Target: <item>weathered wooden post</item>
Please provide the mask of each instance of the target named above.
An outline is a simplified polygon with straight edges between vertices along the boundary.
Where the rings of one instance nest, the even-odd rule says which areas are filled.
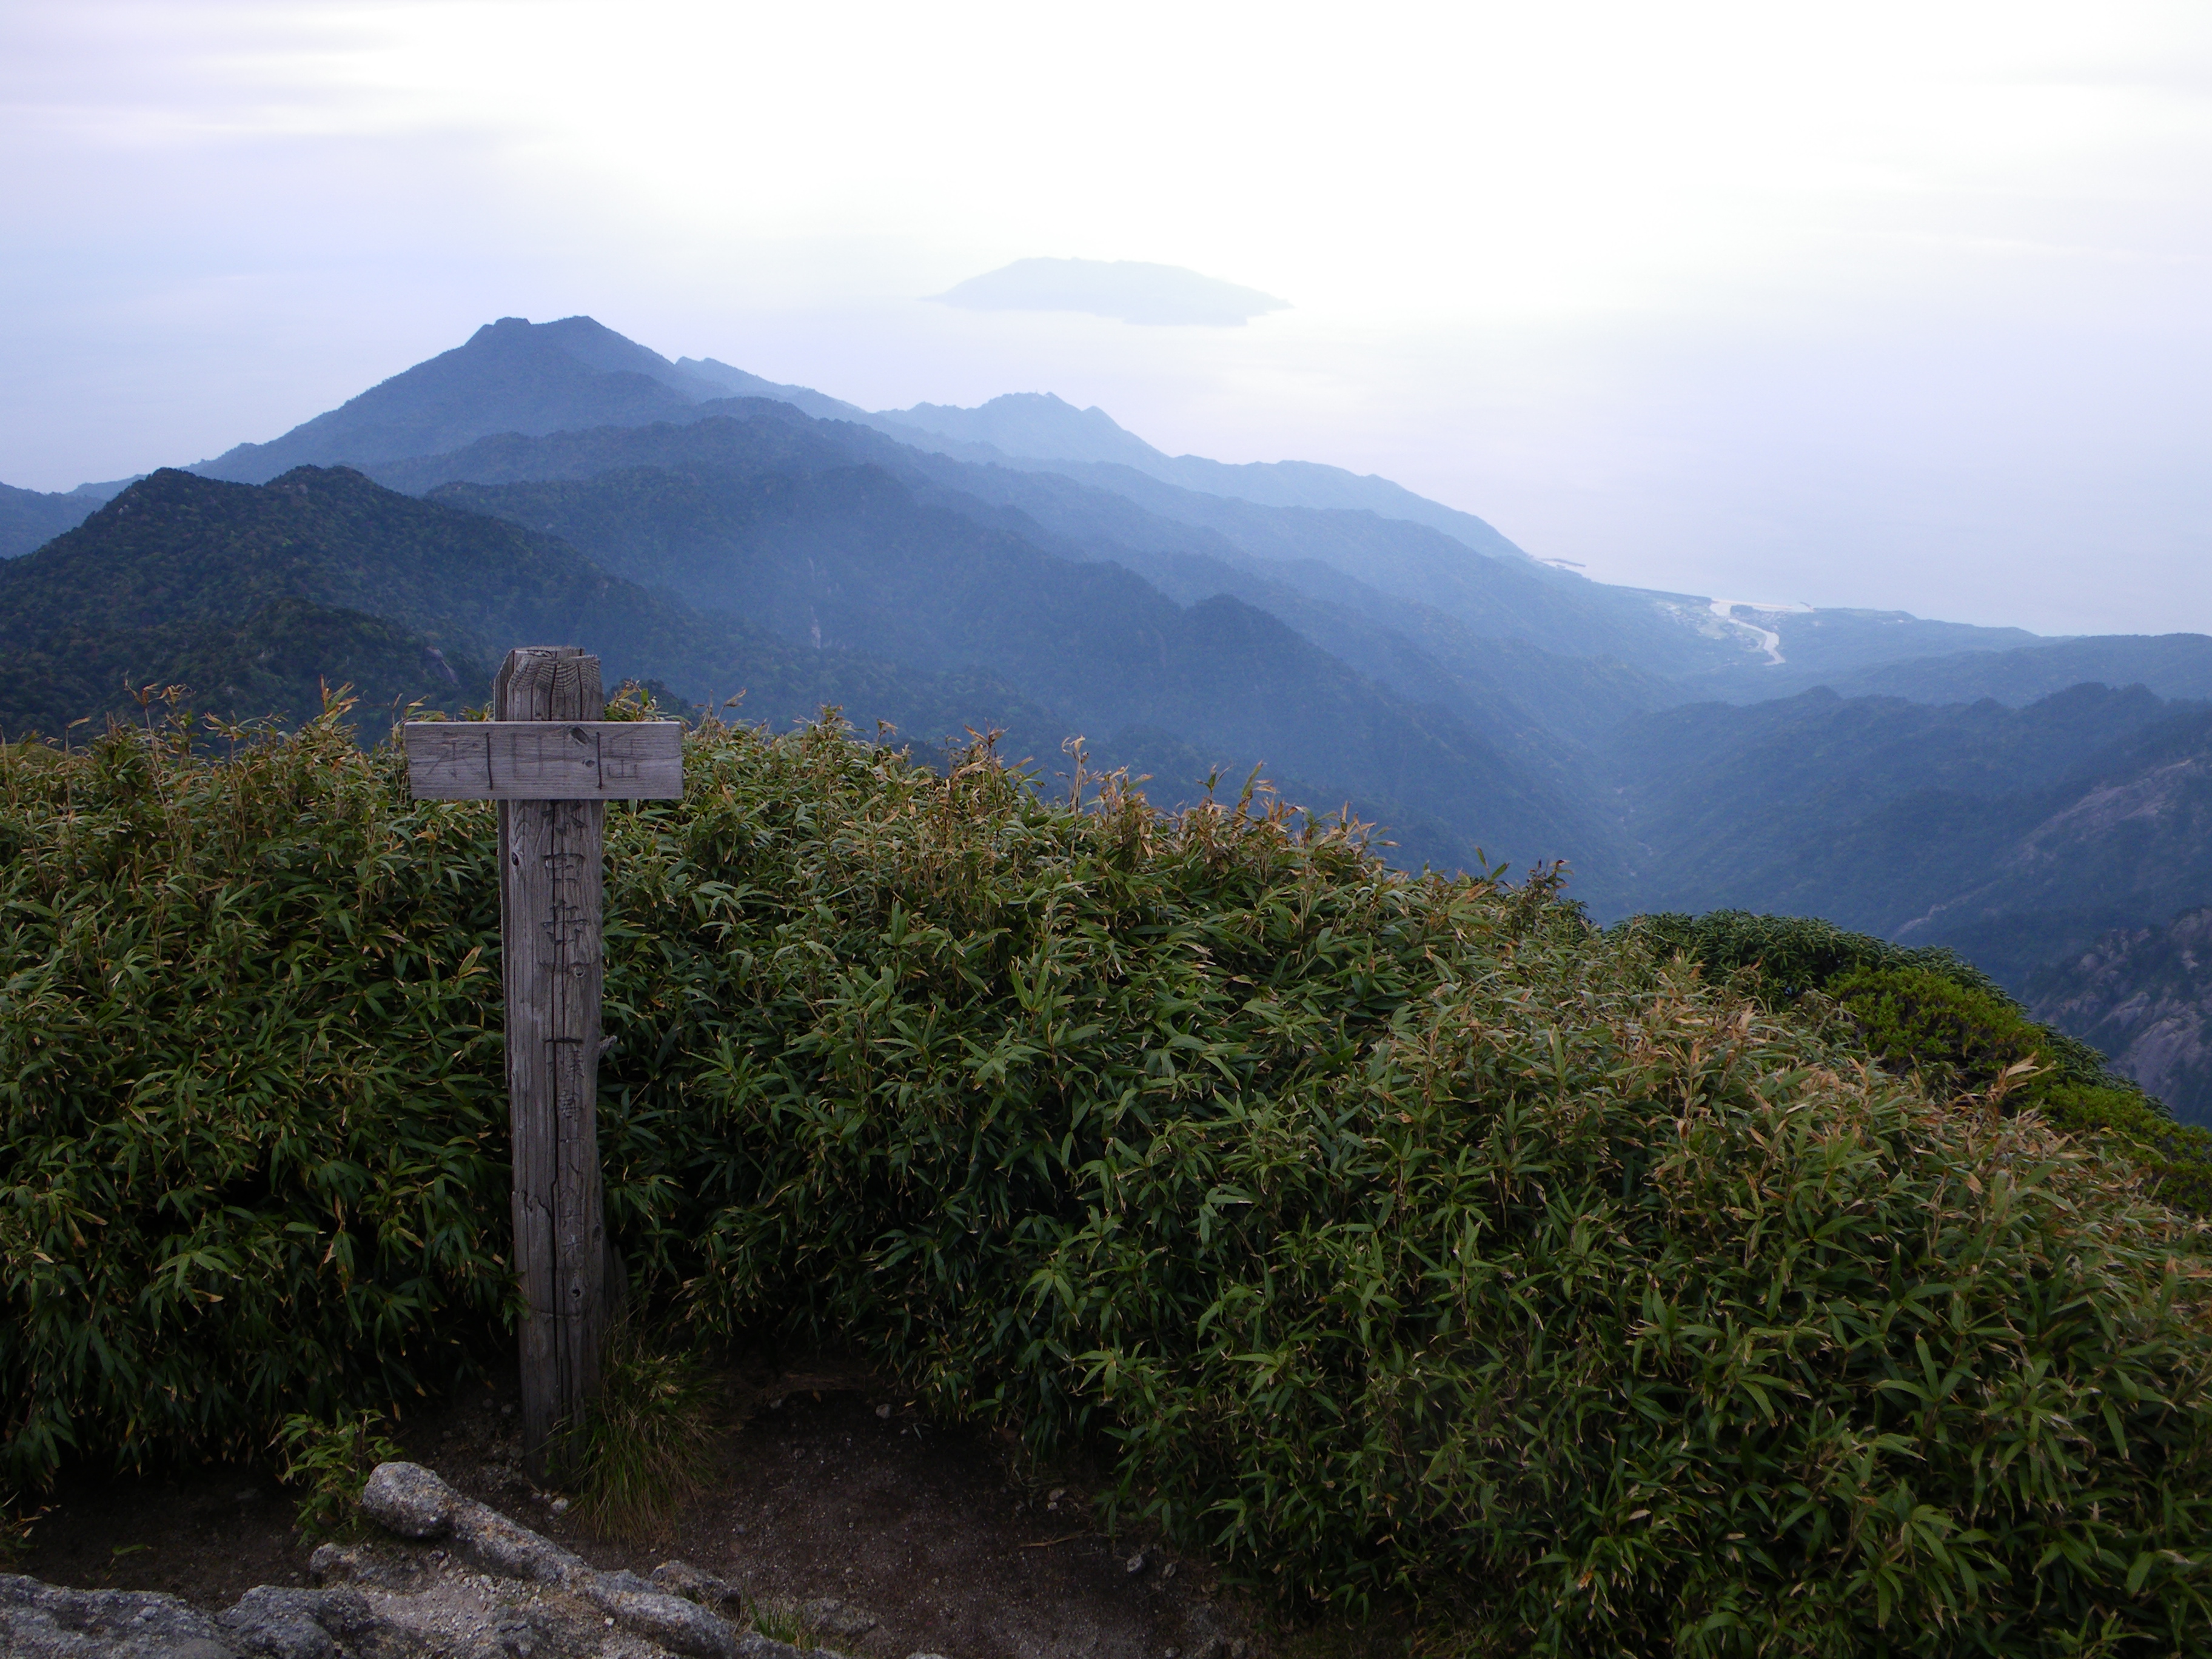
[[[594,1391],[611,1291],[595,1119],[603,963],[603,840],[606,800],[682,797],[680,721],[605,722],[599,659],[571,646],[512,650],[496,678],[493,721],[408,722],[404,732],[411,793],[417,798],[498,801],[507,1070],[510,1093],[515,1263],[526,1304],[520,1347],[523,1438],[532,1473],[543,1473],[547,1442],[556,1426],[574,1420]]]

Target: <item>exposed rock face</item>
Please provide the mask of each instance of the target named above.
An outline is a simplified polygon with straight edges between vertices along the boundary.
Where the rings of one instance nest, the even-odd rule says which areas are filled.
[[[241,1655],[270,1656],[271,1659],[338,1659],[338,1656],[391,1651],[372,1646],[380,1620],[368,1600],[356,1590],[255,1588],[221,1615],[211,1617],[169,1595],[147,1592],[70,1590],[18,1577],[0,1576],[0,1650],[14,1659],[77,1659],[78,1656],[117,1656],[123,1659],[236,1659]]]
[[[2212,1124],[2212,908],[2185,912],[2161,928],[2115,930],[2087,949],[2037,971],[2027,986],[2027,1000],[2033,1016],[2094,1044],[2111,1057],[2114,1068],[2164,1101],[2183,1121]]]
[[[528,1528],[455,1492],[429,1470],[408,1463],[380,1465],[363,1492],[362,1510],[398,1540],[319,1547],[309,1564],[313,1589],[258,1587],[212,1618],[167,1594],[65,1589],[21,1577],[0,1576],[0,1652],[11,1659],[840,1659],[823,1649],[807,1653],[742,1628],[742,1596],[720,1579],[680,1561],[665,1564],[647,1579],[626,1571],[602,1571]],[[835,1603],[822,1603],[817,1629],[867,1631],[874,1621]]]

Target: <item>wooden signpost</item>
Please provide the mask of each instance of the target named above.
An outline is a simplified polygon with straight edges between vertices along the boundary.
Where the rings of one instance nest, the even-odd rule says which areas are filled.
[[[403,730],[411,793],[419,799],[497,800],[507,1060],[513,1143],[513,1212],[516,1267],[526,1304],[520,1354],[524,1444],[533,1473],[542,1473],[548,1438],[558,1425],[574,1420],[595,1390],[611,1295],[596,1126],[596,1073],[601,1040],[605,801],[682,797],[681,721],[605,722],[599,659],[574,647],[522,647],[509,653],[496,678],[493,721],[409,722]]]

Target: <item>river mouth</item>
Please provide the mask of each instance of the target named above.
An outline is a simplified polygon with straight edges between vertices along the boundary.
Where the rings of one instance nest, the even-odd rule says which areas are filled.
[[[1753,637],[1771,665],[1781,665],[1784,661],[1779,632],[1735,615],[1738,611],[1750,611],[1762,617],[1809,613],[1814,606],[1794,603],[1775,604],[1717,599],[1709,602],[1710,612],[1724,625]]]

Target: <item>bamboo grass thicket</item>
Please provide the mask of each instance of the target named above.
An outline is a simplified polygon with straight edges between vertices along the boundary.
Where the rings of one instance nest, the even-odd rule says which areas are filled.
[[[1114,1503],[1293,1599],[1351,1607],[1409,1595],[1441,1642],[1470,1652],[1929,1653],[2203,1652],[2212,1627],[2212,1341],[2203,1226],[2147,1197],[2136,1171],[1986,1091],[1945,1099],[1855,1050],[1849,1021],[1759,1004],[1638,935],[1592,930],[1546,874],[1517,886],[1392,872],[1346,826],[1304,822],[1261,797],[1163,817],[1115,778],[1083,809],[1048,800],[979,749],[934,771],[825,724],[781,737],[711,726],[690,739],[685,801],[611,811],[603,1122],[610,1216],[646,1301],[702,1340],[771,1328],[865,1351],[944,1413],[1006,1422],[1041,1450],[1102,1448],[1120,1470]],[[355,750],[333,717],[213,763],[124,731],[73,754],[18,744],[0,751],[0,1218],[8,1473],[27,1489],[70,1455],[137,1462],[255,1443],[289,1412],[401,1407],[497,1347],[507,1297],[488,811],[404,799],[392,757]]]

